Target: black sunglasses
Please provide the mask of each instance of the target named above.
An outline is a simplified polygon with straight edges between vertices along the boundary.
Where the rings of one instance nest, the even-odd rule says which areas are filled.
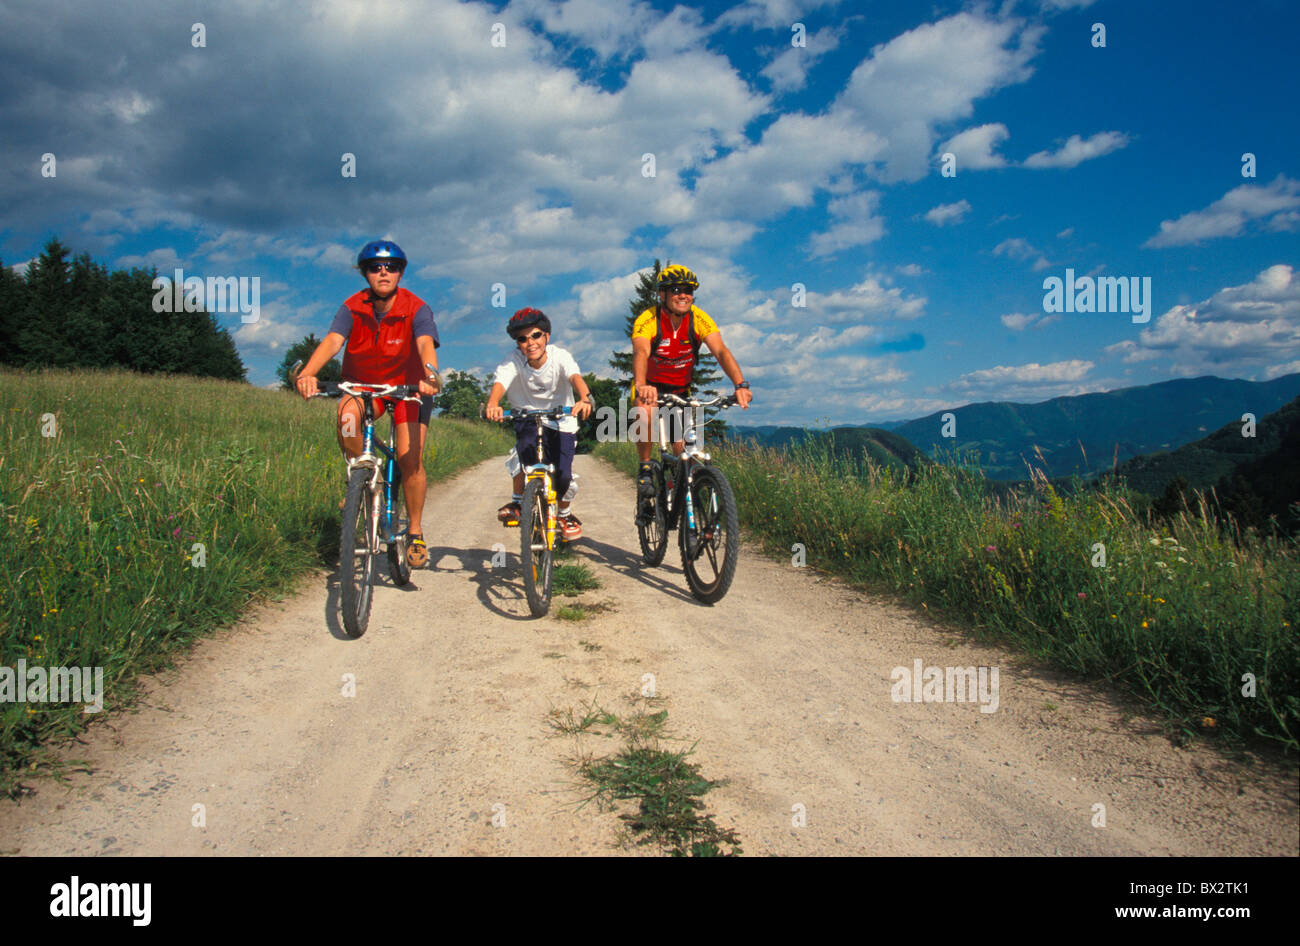
[[[544,337],[545,333],[539,330],[526,335],[521,334],[516,336],[516,340],[518,344],[522,344],[526,341],[534,341]]]
[[[403,270],[403,264],[393,261],[372,261],[367,263],[365,269],[367,273],[373,274],[385,270],[396,273],[401,273]]]

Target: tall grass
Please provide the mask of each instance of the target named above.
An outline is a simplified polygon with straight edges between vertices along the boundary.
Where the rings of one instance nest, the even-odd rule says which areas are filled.
[[[1062,496],[1040,475],[1025,489],[990,499],[980,470],[970,461],[927,465],[904,483],[895,472],[812,443],[785,450],[739,446],[713,452],[737,496],[742,525],[771,552],[790,557],[795,543],[805,546],[807,562],[969,624],[978,636],[1010,642],[1075,674],[1111,681],[1162,713],[1177,734],[1203,733],[1268,739],[1295,753],[1300,726],[1300,544],[1238,531],[1205,504],[1158,528],[1134,512],[1121,485]],[[635,461],[627,445],[604,445],[596,452],[630,473]]]
[[[344,467],[333,434],[335,404],[235,383],[90,371],[0,372],[0,604],[0,666],[30,665],[103,667],[108,705],[129,697],[135,676],[166,664],[175,651],[205,633],[235,620],[251,599],[286,592],[306,570],[335,562]],[[20,768],[35,764],[37,746],[54,736],[77,732],[88,718],[80,705],[0,702],[0,791],[14,792]],[[434,419],[426,451],[426,469],[432,481],[509,449],[509,441],[497,427]]]

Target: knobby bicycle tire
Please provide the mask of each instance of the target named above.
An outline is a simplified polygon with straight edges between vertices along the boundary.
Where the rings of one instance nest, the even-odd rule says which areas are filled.
[[[691,495],[695,521],[694,529],[690,527],[683,508],[678,530],[683,569],[692,595],[702,602],[713,604],[726,595],[734,577],[739,551],[737,506],[730,486],[722,472],[715,467],[701,466],[695,470],[691,487]]]
[[[404,501],[400,477],[392,486],[394,493],[393,516],[389,527],[395,538],[387,546],[390,576],[398,587],[410,583],[411,569],[407,561],[407,542],[406,529],[402,528],[401,517]]]
[[[652,503],[654,511],[653,518],[646,520],[641,519],[645,501],[638,493],[636,511],[638,532],[644,563],[650,566],[656,566],[662,563],[667,550],[667,514],[664,491],[664,478],[661,469],[656,466],[654,473],[655,493]]]
[[[553,566],[553,553],[547,546],[546,531],[548,515],[548,507],[544,479],[530,479],[526,486],[522,502],[519,525],[521,537],[521,562],[525,590],[531,613],[535,618],[548,614],[551,598]]]
[[[364,466],[353,469],[349,480],[343,513],[340,540],[340,595],[343,626],[348,635],[355,638],[364,634],[368,624],[372,598],[376,551],[371,545],[374,528],[374,504],[369,484],[372,471]]]

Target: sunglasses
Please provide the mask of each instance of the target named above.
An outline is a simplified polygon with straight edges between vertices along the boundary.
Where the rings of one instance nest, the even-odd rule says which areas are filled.
[[[527,341],[535,341],[544,337],[545,333],[539,330],[526,335],[519,335],[515,337],[518,344],[523,344]]]
[[[674,287],[668,287],[667,292],[671,295],[685,295],[694,296],[695,290],[688,287],[676,286]]]
[[[401,263],[390,261],[372,261],[366,264],[365,270],[367,273],[374,274],[385,270],[395,273],[402,273],[403,267]]]

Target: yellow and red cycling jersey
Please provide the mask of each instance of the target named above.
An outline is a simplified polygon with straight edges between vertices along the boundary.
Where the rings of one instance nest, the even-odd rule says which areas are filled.
[[[644,337],[651,341],[651,350],[646,377],[646,384],[659,385],[683,386],[689,383],[700,345],[707,336],[718,331],[717,325],[706,312],[692,304],[690,318],[682,318],[680,325],[674,331],[670,317],[662,308],[646,310],[637,317],[633,327],[632,338]]]

